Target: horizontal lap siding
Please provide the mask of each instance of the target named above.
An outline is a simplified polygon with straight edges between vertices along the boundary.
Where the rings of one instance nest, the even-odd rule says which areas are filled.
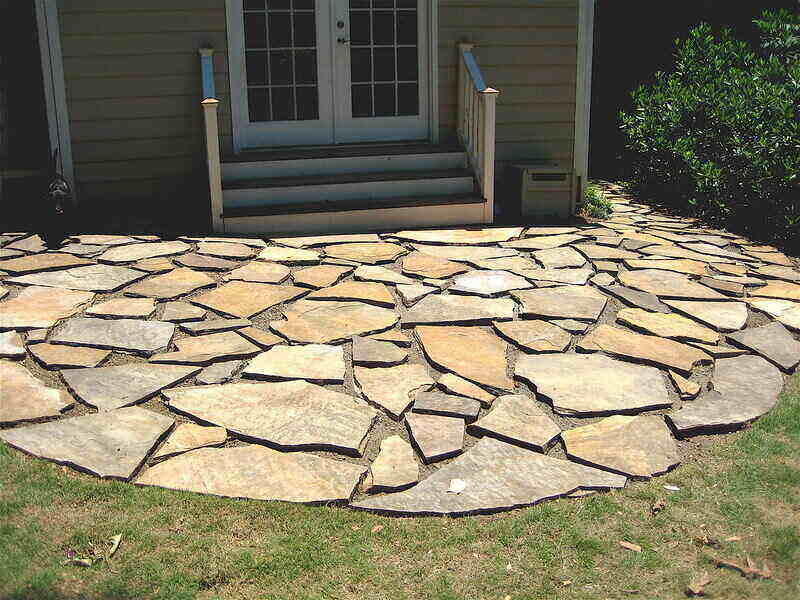
[[[200,68],[197,48],[210,45],[218,50],[215,60],[215,78],[220,104],[220,126],[223,137],[230,138],[229,86],[227,74],[224,0],[62,0],[59,5],[65,80],[76,178],[82,196],[90,198],[127,198],[160,197],[195,173],[203,173],[204,155]]]
[[[439,20],[440,82],[439,114],[442,139],[452,139],[455,135],[457,115],[457,42],[468,41],[476,44],[475,54],[488,85],[501,91],[497,111],[497,157],[502,161],[526,158],[553,160],[572,165],[574,147],[578,20],[578,0],[441,0]]]

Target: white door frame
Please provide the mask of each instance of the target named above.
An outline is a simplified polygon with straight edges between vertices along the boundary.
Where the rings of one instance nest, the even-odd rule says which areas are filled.
[[[247,100],[244,88],[244,80],[243,25],[241,16],[242,0],[225,0],[226,10],[231,119],[233,139],[233,150],[237,154],[248,148],[247,137],[245,131],[248,121]],[[427,80],[427,101],[428,139],[433,143],[439,142],[439,76],[438,72],[439,56],[438,44],[439,32],[439,0],[431,0],[424,3],[427,7],[427,40],[420,40],[420,53],[427,56],[427,72],[421,73]],[[333,72],[333,64],[325,76],[329,82]],[[331,45],[336,43],[332,36],[328,36]],[[317,23],[318,29],[322,25],[330,27],[328,23]],[[334,0],[319,0],[333,5]],[[320,76],[320,89],[325,82]]]
[[[74,202],[77,202],[77,190],[74,179],[74,172],[64,74],[57,0],[34,0],[35,4],[46,107],[47,111],[50,146],[51,155],[55,150],[59,150],[57,167],[72,186]]]

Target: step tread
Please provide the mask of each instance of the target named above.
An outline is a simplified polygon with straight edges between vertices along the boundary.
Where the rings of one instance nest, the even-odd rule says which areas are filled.
[[[407,197],[389,198],[380,200],[326,201],[247,207],[225,208],[222,215],[224,218],[279,215],[316,213],[415,207],[470,204],[482,204],[487,201],[479,193],[468,193],[466,194],[452,194],[422,197]]]
[[[223,182],[223,189],[228,190],[251,189],[261,189],[323,185],[330,185],[384,181],[407,181],[473,177],[472,171],[468,169],[446,169],[444,170],[425,170],[367,173],[346,173],[331,175],[250,179],[234,181]]]
[[[402,144],[352,144],[337,146],[273,148],[265,149],[252,149],[244,151],[237,155],[231,155],[223,157],[223,163],[243,163],[265,161],[281,161],[311,159],[363,157],[423,154],[454,153],[463,153],[464,149],[460,145],[452,144],[406,143]]]

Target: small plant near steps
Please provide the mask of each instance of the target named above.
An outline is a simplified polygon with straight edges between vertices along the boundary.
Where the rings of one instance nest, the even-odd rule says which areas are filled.
[[[596,184],[591,184],[587,186],[585,194],[585,201],[583,207],[583,211],[586,216],[597,219],[605,219],[609,217],[613,211],[613,206],[610,200],[605,197],[601,189]]]

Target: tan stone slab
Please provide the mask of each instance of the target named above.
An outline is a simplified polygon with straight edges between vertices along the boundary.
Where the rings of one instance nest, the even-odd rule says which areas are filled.
[[[514,318],[515,302],[509,298],[495,299],[489,299],[469,296],[436,294],[425,297],[406,312],[402,317],[402,326],[441,324],[469,324],[486,323],[497,320],[510,320]]]
[[[588,268],[557,268],[537,269],[521,272],[519,274],[530,280],[535,280],[539,286],[546,287],[546,284],[554,283],[574,285],[585,285],[589,279],[594,273],[592,269]]]
[[[406,306],[411,306],[420,300],[431,294],[439,291],[439,287],[430,286],[419,283],[413,283],[415,284],[406,285],[402,284],[396,286],[397,292]]]
[[[767,313],[787,327],[796,331],[800,331],[800,303],[798,303],[787,300],[760,298],[748,299],[750,306],[757,310]]]
[[[625,266],[631,269],[655,269],[671,271],[684,274],[691,275],[703,276],[707,274],[707,263],[695,260],[681,259],[629,259],[624,261]]]
[[[295,285],[317,289],[323,288],[334,285],[353,270],[352,267],[331,265],[318,265],[305,268],[294,273],[293,278]]]
[[[248,327],[236,331],[237,333],[262,348],[269,348],[273,346],[284,342],[285,340],[267,331],[265,331],[256,327]]]
[[[444,259],[433,255],[415,251],[403,258],[402,263],[402,269],[405,274],[420,278],[430,278],[439,279],[448,278],[458,274],[467,272],[469,268],[460,263]]]
[[[792,373],[800,362],[800,343],[787,330],[784,326],[777,322],[773,322],[766,325],[746,329],[728,336],[728,340],[739,346],[745,347],[762,356],[788,373]]]
[[[188,268],[177,268],[167,273],[152,277],[131,286],[125,290],[125,295],[155,298],[159,300],[170,300],[190,294],[200,289],[214,286],[216,282],[204,274]]]
[[[386,368],[354,367],[354,380],[356,387],[370,403],[383,409],[394,419],[399,420],[412,404],[417,391],[428,389],[435,382],[428,374],[427,369],[422,365],[406,363],[401,365]]]
[[[307,289],[286,285],[275,285],[235,281],[223,285],[192,299],[191,302],[225,315],[242,318],[250,318],[270,308],[297,298],[307,293]]]
[[[710,362],[712,358],[707,354],[694,347],[674,341],[646,335],[642,335],[606,325],[601,325],[578,343],[578,348],[588,351],[602,351],[608,354],[664,366],[672,368],[682,373],[690,373],[695,365]]]
[[[387,341],[383,341],[355,336],[352,341],[352,360],[355,365],[370,367],[387,367],[405,363],[408,359],[408,352],[402,349],[395,344]]]
[[[699,279],[700,283],[727,295],[739,297],[743,297],[745,294],[745,288],[744,284],[736,281],[732,281],[711,277],[704,276]],[[762,282],[758,280],[759,285],[753,287],[759,287]]]
[[[346,370],[343,346],[337,346],[313,344],[296,346],[276,346],[256,356],[242,372],[243,377],[255,379],[278,380],[290,380],[301,379],[318,383],[343,383]]]
[[[35,420],[47,417],[56,416],[74,404],[72,397],[66,392],[46,386],[32,375],[23,365],[0,360],[0,424],[6,425]]]
[[[785,281],[771,280],[764,286],[752,291],[751,296],[795,301],[800,303],[800,284]]]
[[[242,263],[241,262],[195,253],[188,253],[174,259],[175,264],[201,271],[221,272],[228,271],[235,268]]]
[[[178,352],[155,355],[149,360],[153,362],[171,364],[203,365],[221,361],[252,357],[259,353],[262,349],[234,331],[228,331],[214,334],[183,338],[176,341]]]
[[[85,311],[85,315],[94,316],[120,318],[146,318],[152,315],[155,311],[156,306],[155,301],[151,298],[115,298],[99,304],[93,305]]]
[[[13,275],[19,275],[67,268],[92,264],[92,261],[77,257],[70,254],[56,253],[41,253],[37,254],[4,260],[0,264],[0,270],[4,271]]]
[[[208,312],[206,310],[183,301],[175,301],[165,303],[163,313],[161,319],[163,321],[179,323],[197,321],[202,320]]]
[[[31,235],[23,234],[22,239],[18,239],[4,247],[7,249],[18,250],[30,253],[35,253],[47,250],[47,246],[43,239],[38,234]]]
[[[687,342],[692,346],[697,348],[705,352],[715,359],[725,358],[729,358],[742,355],[747,353],[747,351],[739,348],[735,348],[728,346],[706,344],[699,342]]]
[[[502,270],[509,271],[514,273],[521,274],[525,271],[538,268],[540,266],[535,262],[522,256],[513,256],[507,257],[482,260],[478,260],[467,264],[472,264],[480,269],[493,270]]]
[[[747,255],[724,250],[712,244],[700,242],[698,243],[683,243],[682,246],[692,251],[702,254],[710,256],[712,261],[717,258],[721,258],[726,259],[743,262],[753,262],[753,257]]]
[[[411,244],[415,251],[431,254],[442,259],[470,264],[476,266],[486,261],[492,261],[519,257],[519,251],[512,249],[502,248],[495,246],[463,246],[459,245],[449,246],[438,246],[434,247],[424,244]]]
[[[101,264],[89,265],[51,271],[38,272],[7,279],[5,282],[28,286],[40,286],[92,292],[113,292],[146,276],[145,272],[125,267]]]
[[[800,282],[800,271],[790,267],[775,265],[766,265],[757,267],[754,271],[754,274],[771,279],[780,279],[792,282]]]
[[[648,478],[665,473],[680,462],[677,445],[662,417],[653,415],[626,416],[616,415],[591,424],[562,432],[567,454],[571,458],[586,464],[631,477]]]
[[[145,271],[154,274],[159,274],[167,272],[175,268],[174,264],[169,259],[158,257],[156,258],[144,259],[134,263],[130,266],[135,269]]]
[[[227,259],[242,259],[249,258],[254,254],[255,249],[243,244],[228,242],[205,241],[198,243],[197,253]]]
[[[460,245],[485,245],[508,241],[518,237],[522,234],[523,228],[519,227],[511,228],[485,228],[463,229],[420,230],[402,231],[392,234],[394,238],[427,244]]]
[[[663,302],[676,311],[711,327],[716,330],[726,332],[736,331],[745,327],[748,316],[747,305],[742,302],[712,302],[692,301],[667,300]]]
[[[515,292],[511,294],[522,306],[520,314],[526,317],[546,317],[562,319],[597,320],[605,308],[608,302],[608,298],[588,287],[567,286],[542,289],[530,290]]]
[[[654,294],[660,298],[699,300],[727,300],[726,296],[707,287],[693,281],[684,275],[667,271],[649,269],[623,272],[618,275],[620,282],[625,286]]]
[[[446,373],[441,376],[437,382],[438,387],[451,393],[480,401],[483,406],[487,407],[491,405],[495,399],[494,395],[484,389],[469,381],[452,373]]]
[[[376,234],[339,234],[335,235],[303,236],[294,237],[271,238],[271,241],[277,244],[297,248],[319,247],[333,244],[354,243],[377,243],[381,241],[380,237]]]
[[[391,330],[380,333],[378,333],[367,336],[367,339],[390,342],[400,347],[411,347],[411,341],[401,330]]]
[[[606,273],[615,274],[619,272],[620,268],[619,264],[612,261],[593,261],[593,265],[596,270],[601,273]]]
[[[236,383],[172,389],[164,392],[171,409],[211,424],[221,426],[242,437],[266,443],[282,451],[313,450],[333,451],[355,456],[361,456],[367,436],[377,416],[377,412],[350,396],[303,381],[285,381],[272,383]]]
[[[504,295],[513,290],[529,289],[535,286],[525,277],[506,271],[500,270],[476,270],[455,277],[449,291],[455,293],[488,297],[494,297]]]
[[[113,246],[132,244],[137,241],[133,237],[121,235],[93,234],[83,234],[81,235],[74,236],[80,243],[90,245]]]
[[[531,227],[526,230],[524,236],[529,237],[553,235],[563,235],[575,233],[581,233],[582,235],[586,235],[586,231],[581,231],[576,227],[538,226],[540,227]]]
[[[28,345],[28,350],[34,358],[48,370],[96,367],[110,355],[112,351],[83,347],[78,347],[45,343],[37,343]]]
[[[494,330],[502,337],[510,341],[527,352],[562,352],[567,349],[571,341],[571,336],[563,329],[545,321],[537,320],[518,321],[493,323]]]
[[[468,426],[467,431],[472,435],[478,437],[489,436],[508,443],[543,452],[560,435],[561,428],[552,421],[532,398],[522,395],[508,395],[497,398],[493,410],[475,423]]]
[[[419,481],[419,466],[416,460],[413,449],[410,444],[397,435],[393,435],[381,441],[379,454],[371,464],[367,487],[370,493],[396,491],[410,487]]]
[[[393,243],[382,242],[380,243],[353,243],[332,245],[324,247],[323,250],[326,256],[372,265],[393,262],[408,251],[401,246]]]
[[[181,241],[172,241],[168,242],[138,243],[128,245],[113,247],[97,257],[98,261],[111,264],[130,263],[149,258],[153,258],[181,254],[191,250],[191,246]]]
[[[223,318],[221,319],[214,319],[189,322],[181,324],[180,329],[192,335],[202,335],[227,331],[232,331],[250,327],[253,323],[247,319],[231,319]]]
[[[388,308],[395,308],[395,298],[384,284],[375,282],[346,281],[336,285],[309,293],[306,297],[307,300],[318,300],[348,302],[352,301],[364,302]]]
[[[423,460],[427,464],[440,461],[460,454],[463,450],[465,429],[464,421],[459,418],[413,413],[406,414],[405,421],[413,444]]]
[[[371,265],[360,265],[355,271],[354,278],[359,281],[367,281],[376,282],[394,285],[405,285],[418,284],[417,280],[405,276],[397,272],[384,267]]]
[[[599,287],[603,286],[607,286],[612,284],[616,281],[614,277],[607,273],[601,273],[592,277],[589,281],[593,284]]]
[[[691,400],[697,397],[701,390],[701,386],[697,383],[682,376],[670,369],[669,374],[670,378],[677,389],[682,399],[687,400]]]
[[[223,276],[223,281],[242,281],[258,283],[264,283],[279,284],[286,280],[290,275],[290,270],[287,266],[276,263],[268,263],[253,261],[228,273]]]
[[[585,239],[583,236],[571,234],[566,234],[562,235],[555,235],[527,238],[518,241],[502,242],[500,245],[505,248],[510,248],[529,251],[549,249],[572,244]]]
[[[673,245],[656,245],[654,246],[648,246],[640,250],[641,253],[652,256],[669,258],[686,259],[709,263],[731,263],[733,260],[717,256],[713,256],[692,251],[688,249]]]
[[[154,486],[226,497],[316,504],[348,501],[366,471],[366,467],[304,453],[283,453],[261,446],[251,445],[225,448],[202,448],[162,462],[148,469],[135,481],[137,485]]]
[[[617,314],[617,321],[637,330],[643,331],[657,336],[684,341],[698,341],[710,344],[717,344],[722,337],[719,333],[711,329],[704,327],[689,319],[676,314],[666,314],[650,312],[645,310],[632,308],[624,308]]]
[[[586,263],[586,258],[572,247],[568,246],[534,251],[531,255],[547,269],[574,268],[578,268],[583,267]]]
[[[189,451],[204,447],[219,446],[225,443],[227,436],[227,431],[221,427],[215,427],[203,426],[191,423],[181,423],[176,426],[162,446],[153,454],[152,459],[163,459]]]
[[[10,329],[25,330],[51,327],[61,320],[78,313],[83,307],[94,299],[94,293],[34,286],[24,289],[15,297],[0,303],[0,330]]]
[[[290,264],[315,264],[319,262],[321,256],[318,252],[311,250],[290,248],[273,246],[265,248],[261,251],[257,258],[259,260],[271,262]]]
[[[742,276],[748,274],[748,266],[735,264],[714,263],[709,265],[710,272],[717,272],[732,275]]]
[[[507,345],[497,337],[486,331],[475,327],[436,327],[422,326],[416,328],[415,333],[426,356],[432,364],[476,383],[500,390],[514,390],[513,380],[506,374],[507,366],[506,354]]]
[[[5,332],[0,332],[0,358],[6,358],[16,360],[21,359],[25,357],[25,349],[22,338],[16,331],[7,331]]]
[[[361,302],[346,302],[301,300],[283,309],[287,321],[270,321],[270,328],[278,334],[292,341],[303,343],[332,343],[345,341],[355,335],[367,335],[390,329],[400,320],[394,311]]]
[[[637,259],[640,255],[636,252],[631,251],[609,246],[597,244],[577,244],[573,247],[585,256],[591,260],[604,260],[617,261],[629,259]]]

